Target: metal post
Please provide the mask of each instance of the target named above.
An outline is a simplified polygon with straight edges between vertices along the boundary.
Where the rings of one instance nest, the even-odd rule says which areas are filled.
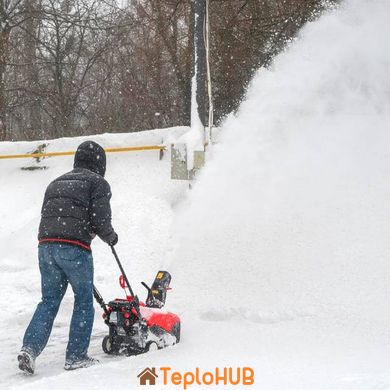
[[[205,162],[205,150],[207,142],[211,140],[211,130],[213,123],[213,111],[209,57],[209,21],[208,12],[209,0],[193,0],[194,22],[194,68],[192,81],[191,100],[191,133],[187,140],[182,144],[176,144],[171,146],[171,178],[178,180],[192,180],[203,166]],[[206,136],[206,126],[209,130],[209,137]]]
[[[206,110],[206,80],[207,76],[206,59],[206,51],[204,35],[205,28],[206,6],[206,0],[195,0],[194,3],[194,79],[192,85],[192,99],[191,122],[191,127],[202,127],[203,132],[207,123]]]
[[[205,22],[204,37],[205,41],[206,61],[207,81],[208,103],[208,130],[209,134],[208,136],[210,144],[213,141],[212,132],[214,122],[213,117],[214,108],[213,104],[212,85],[211,77],[210,56],[210,27],[209,10],[209,6],[210,0],[206,0],[206,9]]]

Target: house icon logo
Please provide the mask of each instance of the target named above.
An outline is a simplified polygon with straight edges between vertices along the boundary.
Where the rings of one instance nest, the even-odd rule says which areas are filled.
[[[156,378],[159,376],[156,374],[156,370],[154,366],[152,369],[148,368],[144,369],[141,373],[139,373],[137,377],[139,378],[140,384],[141,385],[155,385],[156,381]]]

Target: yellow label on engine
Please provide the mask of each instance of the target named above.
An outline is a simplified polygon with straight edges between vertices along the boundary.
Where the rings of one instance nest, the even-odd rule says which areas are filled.
[[[159,272],[156,277],[156,279],[162,279],[164,275],[164,273],[163,272]]]

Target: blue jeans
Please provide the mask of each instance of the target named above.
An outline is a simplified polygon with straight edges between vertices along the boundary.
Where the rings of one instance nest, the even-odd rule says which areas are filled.
[[[86,358],[91,336],[94,315],[93,298],[93,260],[91,252],[74,245],[55,243],[39,244],[39,264],[41,275],[42,300],[38,305],[24,336],[22,349],[27,351],[36,357],[40,354],[47,344],[59,307],[69,282],[74,292],[74,308],[70,328],[69,339],[66,352],[66,360],[72,362]]]

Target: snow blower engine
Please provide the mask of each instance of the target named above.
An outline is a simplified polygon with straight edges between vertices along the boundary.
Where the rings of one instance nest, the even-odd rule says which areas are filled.
[[[102,344],[103,351],[108,354],[116,354],[135,355],[163,348],[174,345],[180,341],[180,320],[177,315],[169,312],[165,312],[161,310],[165,303],[167,293],[171,279],[171,275],[166,271],[159,271],[151,287],[142,282],[142,285],[147,289],[148,295],[145,303],[139,301],[138,297],[134,294],[114,247],[110,246],[121,272],[119,283],[126,293],[126,299],[116,299],[111,301],[106,304],[94,285],[94,297],[104,311],[103,316],[105,322],[109,328],[109,334],[104,337]]]

